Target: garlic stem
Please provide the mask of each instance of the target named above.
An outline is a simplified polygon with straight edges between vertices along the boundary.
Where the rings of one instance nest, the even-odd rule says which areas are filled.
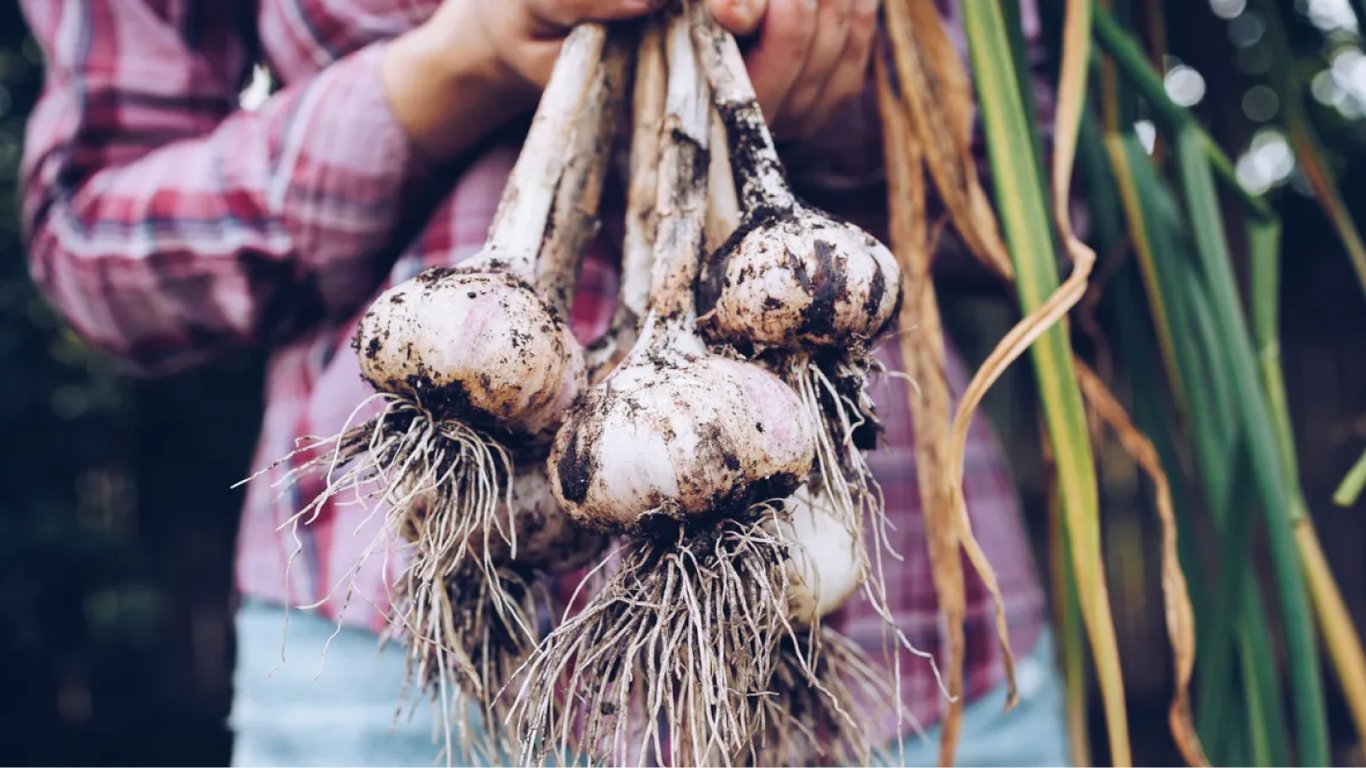
[[[724,123],[718,111],[713,108],[712,113],[711,142],[708,190],[709,200],[707,215],[705,248],[707,253],[713,253],[723,246],[738,228],[741,220],[741,213],[730,157],[729,143]]]
[[[625,237],[623,247],[622,283],[619,306],[632,314],[630,321],[634,325],[644,316],[650,288],[656,214],[655,199],[657,195],[662,123],[664,115],[667,78],[662,25],[650,22],[643,32],[637,58],[633,99],[633,124]]]
[[[672,321],[682,333],[693,334],[695,323],[694,283],[699,265],[706,208],[706,189],[710,119],[709,89],[700,72],[686,17],[680,14],[670,19],[666,34],[666,49],[668,61],[668,85],[656,203],[657,219],[652,286],[647,308],[656,319]]]
[[[528,279],[533,278],[535,260],[545,234],[556,188],[566,164],[566,148],[579,106],[592,82],[605,44],[606,32],[602,24],[584,23],[577,26],[567,37],[534,117],[521,153],[509,177],[489,234],[486,251],[505,262],[509,271]]]
[[[595,384],[613,371],[634,346],[646,308],[651,282],[661,126],[663,118],[667,75],[663,46],[663,25],[656,19],[649,19],[643,27],[636,52],[626,210],[619,289],[616,305],[607,332],[589,348],[588,362],[591,382]]]
[[[624,101],[625,84],[632,55],[630,39],[616,33],[609,35],[601,58],[594,67],[592,80],[572,125],[572,136],[566,149],[566,164],[557,185],[549,226],[536,263],[538,292],[564,316],[570,310],[583,255],[600,228],[599,211],[608,158],[614,143],[616,123]]]
[[[690,0],[688,7],[692,23],[692,32],[702,67],[713,91],[713,101],[727,128],[732,148],[731,159],[738,170],[741,198],[746,212],[764,208],[785,210],[796,206],[797,202],[786,180],[773,138],[764,118],[737,43],[731,33],[720,26],[701,2]]]

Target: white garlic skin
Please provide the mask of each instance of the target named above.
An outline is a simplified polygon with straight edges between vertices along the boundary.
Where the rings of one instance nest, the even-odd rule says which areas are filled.
[[[899,307],[902,277],[894,255],[874,237],[852,224],[839,222],[813,210],[799,207],[785,211],[756,214],[729,242],[706,260],[697,287],[698,309],[704,330],[712,337],[727,342],[795,350],[812,347],[843,347],[877,338],[889,326]]]
[[[586,385],[586,367],[582,348],[568,327],[525,281],[507,272],[431,269],[388,290],[375,300],[362,320],[354,343],[364,378],[381,391],[407,397],[434,411],[436,417],[464,420],[481,427],[492,425],[518,435],[547,436],[557,427],[569,406]]]
[[[825,499],[803,487],[785,502],[791,518],[778,520],[777,527],[783,539],[791,544],[786,568],[789,578],[789,617],[799,625],[809,626],[841,607],[866,579],[860,549],[862,542],[850,526],[836,517]]]
[[[505,531],[517,531],[515,559],[508,544],[495,530],[492,535],[494,559],[537,568],[550,573],[564,573],[586,565],[600,552],[605,541],[601,535],[581,529],[572,522],[553,496],[544,465],[538,461],[518,466],[511,488],[511,505],[500,503],[499,514]]]
[[[596,529],[615,530],[630,529],[647,513],[661,513],[680,519],[742,511],[760,493],[786,494],[810,474],[815,439],[794,392],[778,378],[755,365],[705,354],[685,358],[668,355],[653,357],[647,354],[630,358],[601,386],[591,391],[574,411],[557,436],[548,464],[553,494],[574,519]]]

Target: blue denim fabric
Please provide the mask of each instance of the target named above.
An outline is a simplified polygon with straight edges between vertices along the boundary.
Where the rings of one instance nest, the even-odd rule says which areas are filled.
[[[957,766],[1064,766],[1069,764],[1061,677],[1056,668],[1051,635],[1045,631],[1027,657],[1020,659],[1017,665],[1018,704],[1009,714],[1003,711],[1006,694],[1004,684],[965,706],[956,762]],[[881,765],[937,766],[940,730],[936,727],[927,730],[924,736],[913,734],[903,738],[901,745],[888,748],[887,760]]]
[[[397,644],[378,649],[375,634],[360,629],[342,628],[305,611],[290,611],[285,661],[281,663],[285,612],[277,605],[249,600],[238,612],[235,698],[229,723],[235,735],[233,766],[427,766],[436,764],[444,742],[431,707],[409,695],[400,714],[406,658]],[[959,753],[959,766],[1037,766],[1066,764],[1066,749],[1060,684],[1053,667],[1051,642],[1046,634],[1030,655],[1019,663],[1020,705],[1008,715],[1002,714],[1003,687],[966,707]],[[925,739],[914,735],[902,740],[907,765],[934,765],[937,759],[937,729],[929,729]],[[473,755],[457,746],[453,765],[478,765]],[[471,711],[466,727],[480,728],[479,714]],[[888,748],[892,764],[900,764],[898,747]]]
[[[229,722],[234,734],[233,766],[434,766],[445,742],[430,708],[402,690],[406,663],[402,648],[392,643],[380,649],[375,633],[348,627],[337,632],[336,625],[307,611],[288,612],[288,644],[283,646],[285,613],[280,605],[248,600],[236,616],[237,659],[234,677],[235,696]],[[471,765],[471,759],[457,749],[455,765]]]

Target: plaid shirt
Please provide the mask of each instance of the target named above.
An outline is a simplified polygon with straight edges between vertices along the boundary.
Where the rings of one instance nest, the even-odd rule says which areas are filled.
[[[377,67],[385,41],[428,17],[440,0],[258,0],[252,3],[181,0],[24,0],[23,7],[48,60],[47,85],[29,126],[23,181],[32,273],[49,298],[87,342],[145,371],[174,371],[249,345],[271,344],[263,428],[254,461],[261,468],[291,451],[300,436],[334,434],[368,392],[347,343],[369,297],[430,265],[456,263],[479,250],[518,146],[516,141],[493,140],[456,171],[433,173],[410,145],[387,106]],[[301,605],[322,600],[342,581],[378,526],[358,506],[332,506],[295,536],[278,528],[321,489],[314,477],[283,493],[270,485],[289,467],[279,467],[248,487],[238,547],[237,583],[245,595]],[[873,391],[887,426],[886,445],[870,455],[896,529],[893,543],[906,560],[888,563],[889,598],[901,628],[917,646],[941,657],[943,628],[927,559],[904,386],[883,378]],[[1046,622],[1044,604],[1009,474],[988,426],[978,420],[966,451],[966,494],[970,515],[1003,585],[1018,651],[1028,650]],[[831,130],[838,139],[787,155],[798,188],[831,192],[875,230],[884,205],[874,172],[881,164],[876,130]],[[1003,670],[994,637],[989,595],[968,568],[966,694],[973,699],[1000,682]],[[616,289],[614,237],[603,237],[586,259],[572,321],[584,341],[604,330]],[[348,623],[381,628],[385,586],[393,577],[375,557],[358,575],[359,594],[344,611],[335,596],[318,610]],[[924,725],[938,720],[943,704],[927,665],[913,660],[902,665],[906,705]],[[881,658],[881,621],[858,599],[834,616],[833,624]],[[253,112],[239,108],[239,93],[257,61],[264,61],[284,87]],[[964,371],[954,358],[950,378],[961,389]],[[899,369],[893,344],[883,360]]]

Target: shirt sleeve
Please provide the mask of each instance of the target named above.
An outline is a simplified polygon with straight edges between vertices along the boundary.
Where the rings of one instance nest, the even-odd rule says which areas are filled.
[[[47,61],[46,87],[30,120],[21,180],[31,273],[48,298],[89,343],[147,371],[171,371],[266,338],[327,314],[355,310],[378,284],[384,271],[381,255],[390,245],[405,199],[422,175],[420,159],[388,107],[378,72],[382,42],[361,50],[307,80],[273,95],[256,111],[241,110],[237,99],[254,62],[252,3],[185,0],[23,0],[23,8]]]

